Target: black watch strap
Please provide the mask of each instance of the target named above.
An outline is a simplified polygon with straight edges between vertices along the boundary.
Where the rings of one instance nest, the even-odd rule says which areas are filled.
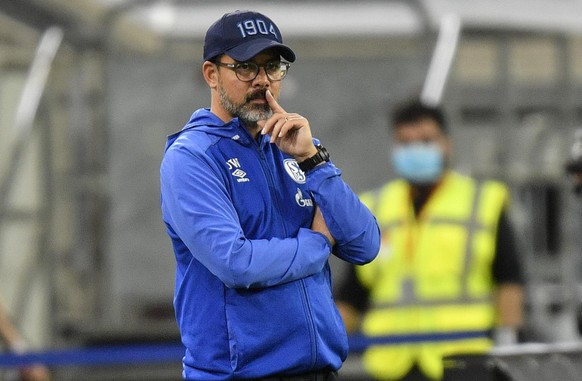
[[[314,168],[319,164],[325,162],[329,162],[330,158],[328,151],[321,145],[316,145],[317,153],[313,156],[299,163],[298,164],[300,169],[304,172],[306,172]]]

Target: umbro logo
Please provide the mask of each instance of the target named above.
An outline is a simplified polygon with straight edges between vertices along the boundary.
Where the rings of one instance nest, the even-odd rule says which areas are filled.
[[[231,175],[237,178],[236,181],[240,183],[241,182],[248,182],[251,180],[245,176],[247,176],[247,173],[243,170],[240,167],[240,163],[238,159],[239,158],[230,158],[226,163],[228,167],[228,169],[232,171]]]
[[[251,181],[245,176],[247,175],[246,172],[240,169],[236,169],[236,170],[232,172],[232,175],[238,178],[237,180],[238,182],[242,182]]]

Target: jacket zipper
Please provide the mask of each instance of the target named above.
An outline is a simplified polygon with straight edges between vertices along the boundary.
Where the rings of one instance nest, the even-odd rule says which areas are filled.
[[[309,303],[309,299],[304,279],[299,281],[302,302],[304,307],[304,311],[306,316],[311,345],[312,355],[311,353],[312,361],[310,368],[313,369],[317,361],[317,345],[315,329],[315,324],[314,324],[312,311]],[[266,157],[259,144],[257,144],[257,150],[263,170],[266,174],[269,185],[269,192],[273,192],[270,190],[274,188],[274,182],[270,167],[266,163]],[[284,221],[282,221],[285,237],[287,234],[287,230]],[[277,203],[275,203],[280,217],[282,214]],[[271,199],[276,200],[272,193],[271,195]]]
[[[312,360],[310,368],[313,369],[317,361],[317,345],[315,327],[313,320],[312,312],[309,301],[309,297],[307,291],[304,279],[300,280],[302,299],[304,306],[304,311],[306,312],[307,318],[308,328],[311,339],[311,345],[312,355],[311,353]]]
[[[276,195],[274,191],[275,187],[275,182],[272,175],[271,169],[266,163],[266,157],[262,149],[259,145],[255,143],[262,168],[266,176],[269,187],[269,191],[271,198],[271,200],[275,201],[275,207],[277,208],[279,220],[282,213],[279,207],[279,203],[277,201]],[[287,231],[286,226],[283,220],[280,220],[281,226],[282,226],[284,235],[287,236],[288,232]]]

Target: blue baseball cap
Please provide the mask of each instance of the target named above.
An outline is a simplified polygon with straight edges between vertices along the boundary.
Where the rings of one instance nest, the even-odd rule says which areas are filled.
[[[203,56],[204,60],[210,60],[222,54],[226,54],[234,59],[238,61],[247,61],[263,51],[272,48],[276,48],[284,59],[290,62],[294,62],[296,58],[294,53],[290,48],[283,44],[281,33],[275,23],[267,17],[257,12],[249,11],[237,11],[225,14],[208,28],[205,39]]]

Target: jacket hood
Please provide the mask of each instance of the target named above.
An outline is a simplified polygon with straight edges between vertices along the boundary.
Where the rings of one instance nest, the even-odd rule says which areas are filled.
[[[182,130],[168,136],[165,149],[166,151],[181,134],[194,130],[217,136],[229,138],[236,140],[245,145],[250,143],[251,139],[246,129],[239,120],[237,117],[226,123],[222,121],[219,117],[214,114],[207,108],[201,108],[194,112],[187,123]]]

